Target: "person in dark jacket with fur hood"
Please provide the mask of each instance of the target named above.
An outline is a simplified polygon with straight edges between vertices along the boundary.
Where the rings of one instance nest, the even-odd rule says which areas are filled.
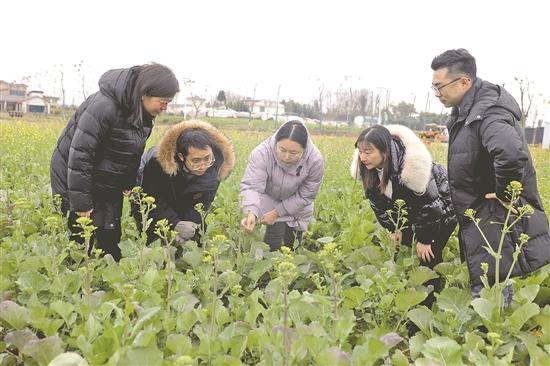
[[[362,181],[366,196],[380,224],[392,233],[393,240],[406,245],[414,244],[416,252],[421,264],[430,268],[442,262],[442,252],[457,223],[451,200],[446,170],[443,166],[432,161],[431,155],[421,140],[408,127],[397,125],[375,125],[362,131],[355,144],[356,148],[350,171],[354,177]],[[396,216],[391,217],[387,210],[395,211],[395,202],[400,199],[404,201],[408,214],[404,229],[399,231],[394,224],[397,220]],[[426,284],[433,285],[435,293],[440,291],[441,285],[440,279],[433,279]],[[435,299],[432,292],[423,304],[430,306]]]
[[[64,214],[68,214],[68,225],[71,232],[71,239],[83,243],[80,231],[75,225],[78,217],[90,217],[97,228],[94,232],[92,242],[106,253],[110,254],[118,261],[121,255],[118,245],[121,234],[120,220],[122,212],[123,194],[128,195],[135,182],[140,160],[146,141],[151,133],[155,117],[166,110],[168,104],[179,90],[179,85],[177,79],[171,70],[161,64],[148,64],[124,69],[109,70],[99,79],[99,91],[88,97],[78,108],[61,134],[51,160],[50,170],[52,193],[61,196],[61,209]]]
[[[194,237],[201,222],[201,216],[194,206],[202,202],[204,212],[209,209],[214,199],[221,181],[228,177],[235,164],[235,157],[233,145],[227,137],[211,124],[198,120],[190,120],[178,123],[167,130],[159,145],[152,148],[143,155],[138,177],[138,184],[142,186],[143,192],[155,198],[155,207],[149,215],[153,220],[147,232],[149,242],[154,241],[157,237],[154,233],[155,224],[162,219],[167,219],[177,234],[177,242],[183,242]],[[140,227],[139,216],[134,206],[134,216]]]
[[[513,254],[521,233],[527,234],[530,240],[522,247],[516,264],[512,270],[512,276],[521,276],[532,272],[550,262],[550,238],[548,222],[537,187],[536,174],[526,141],[519,123],[521,112],[517,102],[503,87],[482,80],[476,76],[477,70],[474,57],[464,49],[446,51],[433,59],[431,66],[433,71],[432,86],[436,96],[445,107],[452,107],[451,115],[447,123],[449,134],[448,167],[452,198],[460,224],[459,239],[462,257],[467,263],[473,295],[478,296],[481,289],[482,263],[488,263],[488,279],[490,284],[495,283],[495,261],[485,247],[485,241],[471,220],[463,215],[467,209],[474,209],[481,229],[494,250],[498,250],[502,226],[494,223],[502,223],[510,205],[510,199],[505,189],[513,181],[521,182],[523,189],[519,198],[518,206],[530,205],[535,211],[531,216],[520,220],[505,237],[499,271],[500,280],[504,280],[513,262]],[[505,305],[511,302],[514,287],[508,286],[505,290]]]

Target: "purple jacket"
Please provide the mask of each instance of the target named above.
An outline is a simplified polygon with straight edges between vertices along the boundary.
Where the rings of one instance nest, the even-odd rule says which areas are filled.
[[[285,222],[292,227],[296,227],[300,230],[305,231],[313,213],[313,202],[318,192],[324,172],[324,164],[322,155],[309,137],[307,146],[302,157],[297,163],[288,166],[279,162],[276,155],[276,148],[275,133],[259,145],[251,152],[246,170],[242,179],[240,188],[241,202],[244,213],[252,212],[258,218],[275,208],[279,217],[276,222]]]

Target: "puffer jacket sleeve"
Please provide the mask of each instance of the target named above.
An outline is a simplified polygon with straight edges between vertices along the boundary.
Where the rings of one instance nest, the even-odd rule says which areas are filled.
[[[426,244],[432,244],[437,237],[437,235],[441,219],[444,213],[443,207],[444,202],[440,196],[436,180],[434,174],[435,164],[432,169],[432,175],[428,184],[428,186],[424,194],[418,197],[418,209],[415,213],[416,217],[414,221],[415,226],[416,240],[421,243]]]
[[[68,196],[71,211],[78,212],[83,212],[92,209],[94,204],[92,194],[94,162],[96,155],[105,136],[109,133],[110,127],[109,117],[101,116],[99,109],[90,107],[83,111],[80,117],[70,146],[68,160]]]
[[[290,215],[293,216],[299,212],[305,207],[313,202],[317,194],[321,184],[324,173],[324,164],[322,156],[319,154],[315,159],[310,168],[308,176],[302,183],[298,189],[293,195],[277,204],[275,208],[277,211],[279,217]]]
[[[504,119],[485,120],[480,127],[481,139],[482,144],[492,158],[496,177],[495,187],[497,198],[509,203],[510,199],[506,193],[506,189],[511,181],[517,181],[522,182],[524,167],[528,161],[528,153],[524,150],[522,138],[516,129]]]
[[[260,214],[260,201],[261,195],[265,193],[268,176],[267,168],[268,170],[267,154],[263,145],[261,144],[253,150],[249,157],[248,163],[243,177],[241,181],[240,190],[242,210],[246,214],[249,212],[253,213],[258,218]]]
[[[154,219],[155,222],[162,219],[166,219],[174,226],[181,220],[176,211],[170,206],[170,202],[173,202],[175,198],[171,196],[172,189],[169,181],[169,177],[162,169],[156,158],[152,157],[144,167],[142,184],[143,192],[155,198],[155,203],[156,207],[151,211],[149,216]]]

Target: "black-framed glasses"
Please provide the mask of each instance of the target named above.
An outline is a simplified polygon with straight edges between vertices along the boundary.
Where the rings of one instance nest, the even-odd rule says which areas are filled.
[[[431,89],[436,93],[441,93],[441,90],[447,86],[461,79],[463,77],[461,76],[443,85],[439,86],[431,85]]]
[[[215,157],[212,155],[209,156],[203,159],[194,159],[190,160],[186,158],[186,161],[189,169],[193,170],[197,170],[204,166],[204,168],[208,168],[214,165],[215,161]]]

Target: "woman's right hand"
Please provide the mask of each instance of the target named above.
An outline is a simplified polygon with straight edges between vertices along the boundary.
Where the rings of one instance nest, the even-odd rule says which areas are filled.
[[[249,212],[246,217],[244,217],[241,221],[241,228],[244,232],[249,233],[250,233],[254,230],[256,222],[256,217],[253,213]]]
[[[90,217],[91,213],[92,213],[93,209],[89,209],[91,210],[80,212],[74,212],[80,217]]]

